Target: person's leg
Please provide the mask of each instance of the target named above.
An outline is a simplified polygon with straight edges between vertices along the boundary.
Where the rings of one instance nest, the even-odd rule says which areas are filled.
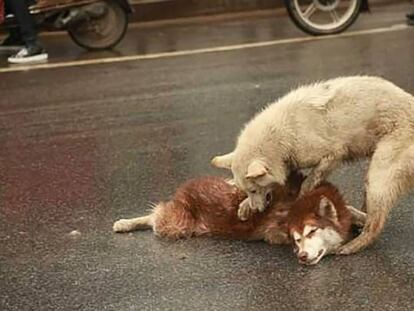
[[[25,63],[48,60],[48,55],[38,41],[36,26],[34,20],[29,11],[28,4],[27,0],[6,0],[8,4],[10,11],[14,14],[19,26],[21,36],[25,44],[25,47],[21,49],[18,53],[8,58],[8,63]]]
[[[32,17],[30,14],[28,7],[28,2],[25,0],[6,0],[6,4],[8,9],[15,17],[18,23],[20,31],[21,36],[26,46],[37,44],[37,35],[36,26]]]
[[[9,51],[10,50],[19,49],[24,46],[24,42],[23,41],[20,34],[20,30],[16,27],[17,28],[11,28],[8,30],[9,34],[8,35],[0,44],[0,50],[5,50]],[[5,8],[5,14],[6,16],[12,12],[8,6],[8,1],[4,2]]]
[[[414,12],[411,13],[406,15],[407,19],[407,24],[409,25],[413,25],[414,27]]]

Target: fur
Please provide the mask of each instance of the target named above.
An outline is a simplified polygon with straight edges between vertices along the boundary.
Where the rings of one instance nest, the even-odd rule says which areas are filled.
[[[239,137],[234,151],[227,155],[215,157],[212,161],[213,165],[232,170],[236,185],[248,194],[248,199],[240,204],[242,208],[263,211],[267,206],[266,196],[274,183],[283,184],[290,171],[311,168],[310,173],[301,188],[301,194],[311,191],[327,178],[334,169],[345,161],[368,157],[370,161],[369,169],[366,175],[366,195],[364,207],[367,213],[367,222],[362,232],[358,237],[342,247],[339,253],[348,254],[358,251],[373,242],[381,232],[390,209],[394,206],[398,197],[405,193],[414,186],[414,97],[390,82],[378,77],[355,76],[334,79],[301,87],[291,92],[266,108],[246,124]]]
[[[346,205],[341,195],[336,187],[329,183],[325,182],[314,190],[301,197],[292,205],[287,218],[288,231],[294,243],[296,249],[296,253],[300,263],[307,264],[317,264],[321,258],[337,250],[344,242],[349,240],[351,236],[352,214],[353,208]],[[360,219],[363,224],[365,215],[360,212]]]
[[[289,213],[288,222],[289,231],[303,232],[305,225],[317,226],[321,228],[332,227],[344,240],[348,240],[352,221],[351,213],[346,206],[346,204],[343,199],[337,188],[329,183],[325,182],[318,187],[318,188],[304,196],[299,198],[292,207]],[[335,217],[329,217],[333,215],[321,215],[319,208],[319,204],[323,196],[330,201],[335,209]]]
[[[203,177],[191,180],[179,187],[171,200],[157,204],[150,215],[131,219],[122,219],[114,223],[113,231],[118,232],[125,232],[143,229],[152,228],[155,234],[164,237],[173,239],[186,238],[197,236],[212,236],[230,239],[247,240],[263,240],[272,244],[283,244],[289,242],[285,221],[288,210],[288,203],[294,201],[298,195],[303,178],[301,174],[293,173],[289,178],[285,187],[277,185],[273,188],[274,202],[270,208],[264,213],[250,215],[248,221],[240,221],[238,214],[238,206],[247,196],[233,185],[221,177]]]
[[[293,228],[300,225],[302,211],[306,213],[312,212],[312,207],[319,202],[321,195],[325,195],[342,208],[338,213],[343,220],[338,228],[341,235],[346,236],[350,227],[351,216],[354,223],[362,225],[364,221],[364,214],[348,206],[350,212],[344,211],[345,204],[334,186],[320,188],[296,201],[304,176],[298,173],[292,173],[288,178],[285,186],[275,185],[273,189],[273,202],[269,208],[262,213],[250,214],[247,221],[241,221],[238,209],[241,202],[245,199],[246,195],[233,185],[221,177],[203,177],[191,180],[179,187],[170,201],[158,203],[150,214],[142,217],[117,220],[112,227],[115,232],[128,232],[136,230],[152,229],[156,235],[167,238],[174,239],[186,238],[198,236],[211,236],[229,239],[245,240],[249,241],[258,240],[263,240],[271,244],[286,244],[290,243],[288,224]]]

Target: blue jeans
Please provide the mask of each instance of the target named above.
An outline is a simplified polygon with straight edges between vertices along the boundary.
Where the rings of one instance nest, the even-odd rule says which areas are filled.
[[[19,0],[5,0],[6,13],[10,13],[14,14],[18,24],[19,28],[18,30],[12,30],[10,33],[11,36],[18,36],[22,39],[26,46],[33,45],[37,43],[37,31],[36,26],[34,20],[29,11],[29,5],[33,4],[33,1]]]

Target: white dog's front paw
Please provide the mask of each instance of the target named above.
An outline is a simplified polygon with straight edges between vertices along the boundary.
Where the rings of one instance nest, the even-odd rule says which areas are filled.
[[[250,208],[251,207],[245,206],[243,207],[239,207],[238,212],[238,218],[242,221],[247,221],[249,218],[251,214],[251,212]]]
[[[238,216],[241,221],[245,221],[249,219],[251,215],[255,213],[256,211],[252,209],[250,205],[250,201],[246,198],[242,203],[240,203],[238,211]]]
[[[121,219],[117,221],[116,221],[113,226],[113,231],[116,232],[126,232],[131,231],[131,222],[127,219]]]

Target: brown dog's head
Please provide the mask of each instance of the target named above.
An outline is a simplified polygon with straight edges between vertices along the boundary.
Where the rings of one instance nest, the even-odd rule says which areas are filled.
[[[287,225],[289,234],[292,239],[298,259],[300,263],[310,265],[317,264],[324,256],[337,250],[346,240],[351,230],[351,215],[342,197],[337,189],[331,184],[325,183],[313,191],[305,195],[294,202],[289,211]]]

